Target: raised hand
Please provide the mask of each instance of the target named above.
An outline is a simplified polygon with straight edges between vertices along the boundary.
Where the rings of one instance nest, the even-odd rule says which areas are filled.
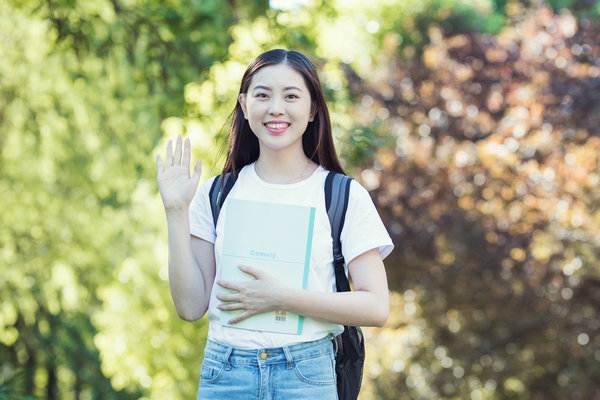
[[[201,160],[199,159],[195,164],[193,173],[190,177],[190,168],[191,146],[189,138],[184,141],[182,156],[182,137],[178,136],[176,140],[175,150],[173,153],[173,145],[172,140],[169,140],[167,146],[166,165],[163,165],[163,161],[160,155],[156,156],[157,170],[157,181],[162,200],[166,211],[181,209],[187,209],[197,189],[201,171]]]

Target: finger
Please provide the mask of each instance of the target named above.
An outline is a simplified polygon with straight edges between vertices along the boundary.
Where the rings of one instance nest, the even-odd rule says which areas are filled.
[[[192,179],[195,183],[197,187],[198,184],[200,179],[202,167],[202,161],[200,158],[196,163],[194,167],[194,171],[192,177]]]
[[[162,160],[159,154],[158,153],[156,157],[157,169],[157,174],[158,178],[160,178],[163,172],[164,168]]]
[[[246,311],[228,321],[228,324],[235,324],[240,322],[248,318],[253,315],[254,315],[254,313],[250,311]]]
[[[218,309],[224,311],[232,311],[245,310],[245,306],[241,303],[231,303],[229,304],[221,304],[217,306]]]
[[[167,147],[166,152],[167,150],[166,159],[166,166],[169,167],[173,165],[173,161],[172,144],[172,140],[170,139],[167,144]]]
[[[178,135],[176,141],[176,145],[174,154],[173,165],[177,166],[181,165],[182,145],[182,139],[181,135]]]
[[[216,296],[217,299],[225,303],[230,303],[238,301],[239,297],[239,294],[220,294]]]
[[[238,268],[243,272],[247,274],[252,276],[257,279],[262,276],[262,271],[246,265],[238,265]]]
[[[189,138],[186,138],[184,142],[183,156],[182,161],[182,165],[187,168],[188,174],[189,172],[190,158],[191,148],[191,144]]]
[[[242,287],[238,284],[234,282],[222,281],[218,281],[217,284],[222,287],[226,289],[234,290],[239,292],[241,288]]]

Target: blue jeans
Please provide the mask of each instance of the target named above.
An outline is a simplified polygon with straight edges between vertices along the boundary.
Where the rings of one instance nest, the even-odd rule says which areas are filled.
[[[197,400],[212,400],[243,399],[266,400],[304,399],[337,400],[337,391],[335,369],[335,357],[331,338],[329,336],[319,340],[291,345],[280,348],[249,350],[233,348],[208,340],[204,352],[204,356],[200,372],[200,379]]]

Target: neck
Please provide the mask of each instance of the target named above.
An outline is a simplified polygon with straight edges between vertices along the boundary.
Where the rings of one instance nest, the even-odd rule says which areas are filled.
[[[269,183],[273,183],[282,184],[298,182],[307,178],[317,168],[317,164],[311,161],[300,148],[300,152],[294,151],[273,151],[270,149],[261,149],[259,157],[255,165],[255,169],[260,178]]]

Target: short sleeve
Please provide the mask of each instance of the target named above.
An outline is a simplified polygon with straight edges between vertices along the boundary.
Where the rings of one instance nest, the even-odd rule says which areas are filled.
[[[394,247],[393,243],[381,219],[367,190],[357,182],[353,180],[351,184],[349,201],[344,224],[341,235],[342,252],[347,264],[358,256],[370,250],[377,248],[383,259],[389,255]]]
[[[216,233],[211,210],[209,198],[209,192],[215,177],[212,177],[204,182],[197,191],[190,205],[189,211],[190,227],[190,234],[214,244],[216,239]]]

